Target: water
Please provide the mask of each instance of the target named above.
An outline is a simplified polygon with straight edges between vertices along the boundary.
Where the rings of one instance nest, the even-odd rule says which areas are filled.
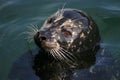
[[[34,0],[0,0],[0,80],[7,80],[8,74],[9,74],[13,64],[17,59],[18,61],[20,56],[21,58],[21,55],[25,55],[23,54],[28,51],[28,48],[26,40],[24,38],[28,36],[21,34],[28,30],[28,26],[29,26],[32,24],[41,26],[45,19],[53,13],[55,12],[63,6],[66,1],[64,0],[40,0],[42,1]],[[120,35],[119,37],[120,31],[120,1],[118,0],[103,0],[99,1],[95,0],[67,0],[67,3],[65,7],[74,8],[83,10],[92,16],[92,17],[98,25],[103,43],[101,44],[105,49],[106,51],[106,49],[110,52],[106,52],[106,54],[110,53],[113,59],[115,59],[114,61],[108,59],[109,62],[101,62],[101,64],[107,64],[111,66],[113,66],[111,74],[112,73],[114,73],[112,77],[111,76],[111,80],[120,80],[120,61]],[[89,80],[87,78],[91,77],[91,80],[97,79],[98,75],[92,75],[93,76],[97,76],[93,79],[90,75],[92,74],[88,73],[88,71],[84,70],[82,71],[78,71],[78,74],[76,74],[80,76],[74,79],[80,80],[78,79],[80,78],[85,80]],[[27,77],[23,79],[17,79],[20,80],[37,80],[36,76],[34,74],[33,78],[29,79]],[[31,48],[33,49],[36,47],[34,43],[30,44]],[[101,71],[100,73],[98,70],[99,73],[104,74],[104,72]],[[94,69],[97,71],[97,68],[98,68],[99,71],[99,67],[98,67]],[[106,70],[106,74],[107,73],[110,73],[108,69],[108,72]],[[82,73],[87,74],[85,75],[81,75]],[[20,59],[21,61],[24,59]],[[92,67],[96,67],[97,66],[94,66]],[[22,64],[25,65],[25,63]],[[29,76],[33,74],[28,75]],[[107,77],[106,80],[108,79],[109,80]],[[104,65],[103,68],[105,67]]]

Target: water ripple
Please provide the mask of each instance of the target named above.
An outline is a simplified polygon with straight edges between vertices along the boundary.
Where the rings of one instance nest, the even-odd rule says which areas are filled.
[[[1,10],[6,7],[13,4],[15,2],[13,1],[10,1],[6,2],[4,4],[0,5],[0,10]]]

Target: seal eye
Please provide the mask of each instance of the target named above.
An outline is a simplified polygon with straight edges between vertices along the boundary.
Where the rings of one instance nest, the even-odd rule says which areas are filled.
[[[63,31],[63,35],[66,37],[71,36],[72,35],[70,31]]]
[[[49,18],[47,21],[48,25],[49,24],[53,22],[53,18]]]

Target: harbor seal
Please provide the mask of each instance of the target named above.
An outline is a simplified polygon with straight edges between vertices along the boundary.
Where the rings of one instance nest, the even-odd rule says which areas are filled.
[[[37,76],[38,76],[43,80],[71,80],[71,76],[74,72],[75,69],[80,69],[87,68],[94,64],[95,62],[95,55],[99,49],[100,47],[99,43],[100,41],[100,36],[98,28],[96,24],[91,17],[86,14],[85,12],[75,9],[61,9],[63,10],[59,10],[47,19],[43,25],[36,33],[34,36],[34,40],[36,44],[39,48],[40,49],[38,54],[34,57],[33,69],[35,70]]]

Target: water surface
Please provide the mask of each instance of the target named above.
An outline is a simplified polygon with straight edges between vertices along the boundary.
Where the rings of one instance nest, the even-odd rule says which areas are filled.
[[[27,36],[22,34],[28,30],[28,26],[32,25],[30,24],[41,26],[45,19],[52,14],[62,7],[66,1],[66,0],[38,0],[0,0],[0,80],[8,80],[8,75],[10,72],[14,62],[22,63],[24,67],[25,65],[24,61],[27,56],[29,61],[29,53],[25,58],[25,54],[28,50],[27,42],[24,38],[28,37]],[[105,54],[108,58],[108,53],[109,54],[111,55],[110,59],[107,58],[103,59],[101,58],[96,61],[100,60],[104,62],[102,62],[97,65],[101,64],[99,74],[97,74],[92,75],[90,74],[88,69],[80,71],[76,74],[80,77],[75,77],[76,80],[82,79],[86,80],[90,77],[91,80],[98,80],[100,74],[105,74],[103,70],[105,69],[106,73],[111,73],[113,74],[108,74],[108,77],[111,76],[113,77],[109,78],[112,80],[120,80],[120,54],[120,35],[119,37],[120,31],[120,1],[118,0],[103,0],[99,1],[95,0],[67,0],[67,4],[66,3],[65,8],[74,8],[83,10],[89,14],[94,19],[97,24],[99,28],[103,44],[102,42],[101,46],[106,50]],[[20,76],[16,77],[20,80],[37,80],[37,77],[33,74],[32,73],[28,76],[33,75],[33,78],[29,79],[26,75],[26,77],[20,79]],[[113,68],[109,67],[111,72],[107,71],[106,70],[106,65],[113,66]],[[36,47],[34,43],[34,42],[30,44],[31,49],[33,49]],[[95,65],[96,66],[91,67],[97,71],[98,69],[99,71],[99,67],[95,68],[93,68],[97,66]],[[24,55],[23,60],[20,56]],[[29,67],[28,71],[32,70]],[[81,74],[85,74],[86,75],[81,75]],[[106,80],[109,80],[107,77]],[[30,66],[28,65],[26,64],[26,66]],[[107,59],[109,60],[105,60],[105,59]],[[18,62],[22,61],[24,62]],[[98,57],[100,56],[99,54]],[[17,80],[17,79],[13,79],[16,80]]]

